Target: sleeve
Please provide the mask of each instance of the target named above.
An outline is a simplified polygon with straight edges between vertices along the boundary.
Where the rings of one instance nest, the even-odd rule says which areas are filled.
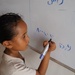
[[[36,70],[26,67],[24,64],[16,64],[13,66],[17,69],[16,70],[12,75],[36,75]]]

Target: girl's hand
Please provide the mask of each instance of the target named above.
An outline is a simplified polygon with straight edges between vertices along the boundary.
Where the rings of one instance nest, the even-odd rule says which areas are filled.
[[[50,52],[55,50],[56,49],[56,45],[55,42],[51,41],[52,42],[44,41],[43,46],[45,47],[49,42],[49,47],[48,51],[50,51]]]

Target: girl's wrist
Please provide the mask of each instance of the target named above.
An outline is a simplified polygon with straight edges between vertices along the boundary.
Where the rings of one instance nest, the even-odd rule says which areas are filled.
[[[51,51],[47,51],[47,55],[48,53],[50,56]]]

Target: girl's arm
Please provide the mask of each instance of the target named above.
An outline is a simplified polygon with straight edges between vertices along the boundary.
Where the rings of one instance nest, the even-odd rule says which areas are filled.
[[[47,53],[46,54],[44,58],[41,62],[39,67],[37,71],[36,69],[36,75],[45,75],[46,74],[46,70],[47,70],[50,58],[50,55],[51,51],[55,50],[56,46],[55,43],[51,41],[50,44],[50,46]],[[48,42],[49,41],[45,41],[44,44],[44,46],[46,46]]]

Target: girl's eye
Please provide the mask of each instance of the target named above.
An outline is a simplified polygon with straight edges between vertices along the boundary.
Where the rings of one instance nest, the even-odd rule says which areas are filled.
[[[22,37],[25,38],[25,35]]]
[[[27,34],[25,34],[24,33],[23,38],[26,38]]]

